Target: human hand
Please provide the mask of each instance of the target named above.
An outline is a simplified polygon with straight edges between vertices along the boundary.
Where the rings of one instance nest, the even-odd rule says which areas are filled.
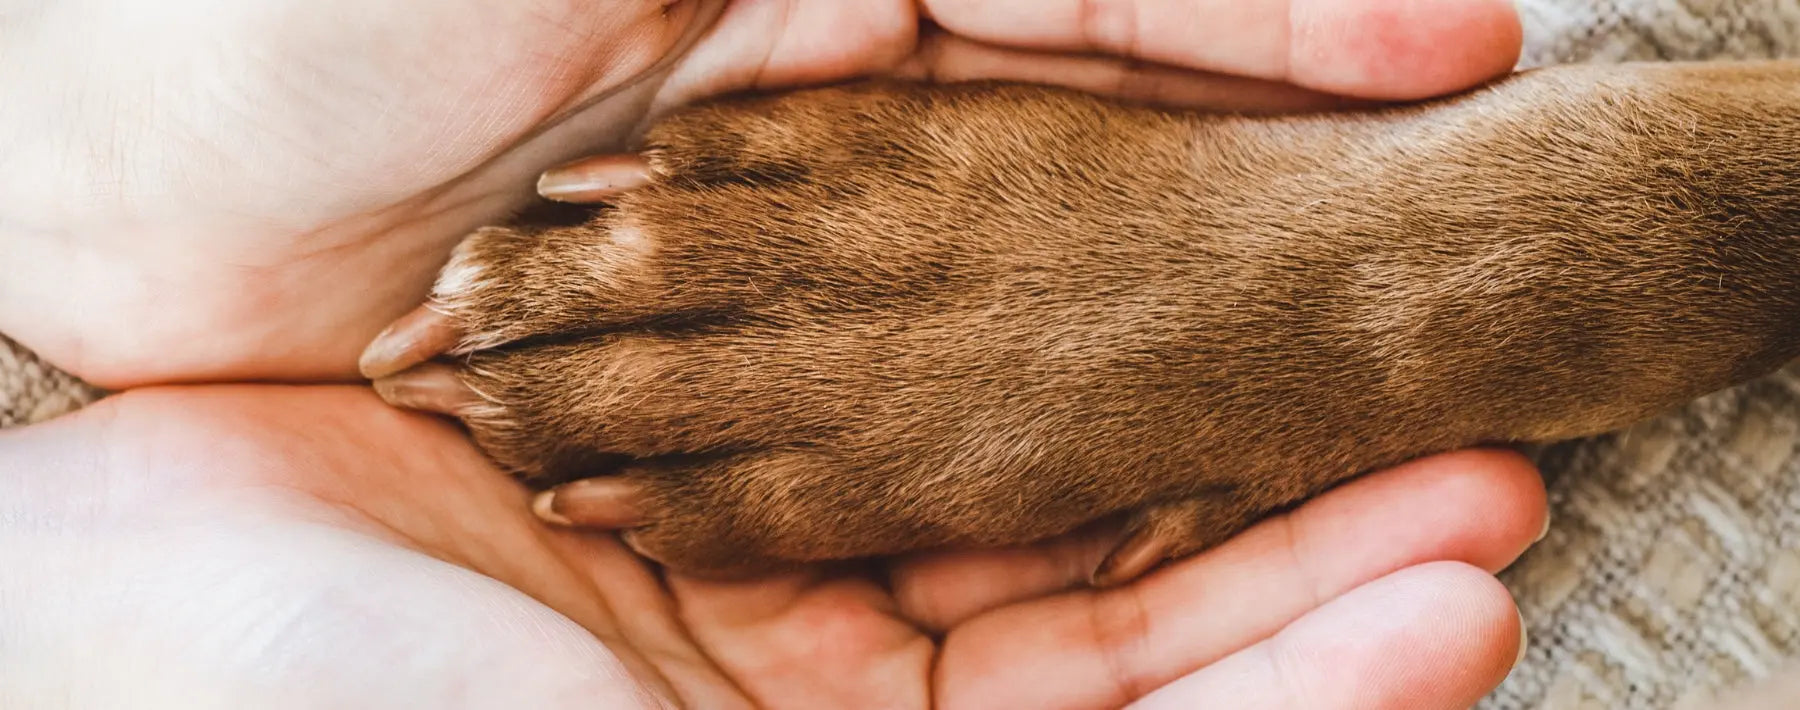
[[[0,71],[0,152],[9,158],[0,182],[0,263],[15,265],[0,282],[0,330],[97,384],[116,387],[168,381],[350,378],[358,351],[380,327],[420,300],[452,244],[472,227],[494,221],[529,199],[530,177],[547,165],[582,153],[617,151],[645,119],[672,105],[732,90],[777,88],[884,72],[948,80],[995,77],[1043,81],[1175,104],[1254,110],[1322,105],[1322,92],[1379,99],[1408,99],[1452,91],[1509,69],[1518,52],[1520,26],[1505,0],[1250,0],[1218,3],[939,0],[845,3],[832,0],[649,0],[402,3],[194,0],[153,4],[95,0],[88,2],[27,2],[0,21],[9,71]]]
[[[1469,452],[1430,458],[1355,481],[1210,551],[1115,590],[1060,591],[1090,570],[1105,540],[1077,537],[1027,549],[924,555],[896,563],[882,574],[818,574],[722,584],[659,576],[609,535],[587,536],[544,528],[525,511],[523,490],[496,473],[450,424],[390,409],[362,388],[243,387],[135,390],[51,423],[0,433],[0,655],[0,706],[241,708],[742,707],[1154,707],[1461,708],[1498,683],[1514,659],[1521,630],[1506,591],[1489,575],[1519,555],[1545,522],[1542,485],[1529,465],[1511,453]]]

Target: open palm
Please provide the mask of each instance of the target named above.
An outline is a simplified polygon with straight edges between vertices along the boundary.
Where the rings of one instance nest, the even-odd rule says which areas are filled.
[[[447,423],[390,409],[364,389],[249,387],[142,389],[60,420],[0,435],[0,596],[8,608],[0,623],[0,706],[37,707],[51,697],[83,707],[435,707],[1091,708],[1226,703],[1231,707],[1463,708],[1505,676],[1519,643],[1519,627],[1507,593],[1488,575],[1522,551],[1543,523],[1542,488],[1530,466],[1509,453],[1472,452],[1429,459],[1358,481],[1210,552],[1111,592],[1061,591],[1092,565],[1106,541],[1076,537],[1024,550],[925,554],[881,570],[831,571],[733,584],[663,577],[610,537],[548,530],[529,516],[522,489],[498,474]],[[7,647],[33,649],[29,659],[7,656]]]

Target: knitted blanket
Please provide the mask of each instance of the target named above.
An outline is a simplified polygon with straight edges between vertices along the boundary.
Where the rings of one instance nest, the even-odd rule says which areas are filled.
[[[1539,456],[1550,485],[1552,527],[1548,537],[1502,575],[1527,621],[1529,648],[1518,668],[1479,707],[1491,710],[1525,709],[1712,708],[1717,693],[1767,675],[1800,650],[1800,366],[1701,401],[1618,434],[1551,447]],[[1564,62],[1800,56],[1800,0],[1517,0],[1528,31],[1522,67]],[[100,394],[0,336],[0,427],[30,423],[77,408]],[[1769,707],[1800,707],[1800,701],[1786,702],[1797,682],[1767,690]]]
[[[98,391],[45,363],[20,345],[0,333],[0,428],[21,425],[43,420],[78,408],[99,397]]]
[[[1720,691],[1768,675],[1800,651],[1800,366],[1698,401],[1684,409],[1610,436],[1552,447],[1539,457],[1550,486],[1552,526],[1547,538],[1501,575],[1517,599],[1528,629],[1529,647],[1521,665],[1479,706],[1485,710],[1525,709],[1714,708]],[[1800,0],[1516,0],[1526,25],[1525,67],[1580,61],[1687,60],[1800,56]],[[1799,698],[1780,707],[1800,707]]]

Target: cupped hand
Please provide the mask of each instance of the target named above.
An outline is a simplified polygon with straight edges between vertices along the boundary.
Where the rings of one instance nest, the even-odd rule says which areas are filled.
[[[1526,461],[1509,453],[1475,451],[1430,458],[1358,480],[1252,529],[1224,546],[1113,590],[1070,590],[1105,549],[1104,539],[1077,536],[1025,549],[920,555],[887,568],[728,583],[662,577],[608,536],[585,536],[541,527],[526,510],[523,490],[501,476],[449,424],[389,409],[364,389],[245,386],[136,390],[48,424],[0,433],[0,663],[0,706],[36,707],[50,701],[86,707],[490,707],[1047,708],[1172,707],[1465,708],[1504,677],[1520,646],[1520,626],[1507,592],[1490,576],[1528,546],[1545,521],[1542,485]]]
[[[1509,69],[1519,49],[1519,24],[1506,0],[1058,0],[1054,2],[766,0],[445,1],[432,3],[187,0],[157,3],[27,0],[1,17],[0,122],[0,262],[10,265],[0,284],[0,330],[98,384],[119,387],[169,381],[350,378],[358,349],[383,325],[419,301],[455,239],[525,203],[536,171],[577,154],[619,150],[637,128],[665,107],[728,91],[777,88],[878,73],[953,80],[990,77],[1043,81],[1165,103],[1249,110],[1327,105],[1329,94],[1381,99],[1415,98],[1456,90]]]

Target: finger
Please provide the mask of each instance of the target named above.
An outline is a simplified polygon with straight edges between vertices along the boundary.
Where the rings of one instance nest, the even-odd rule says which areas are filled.
[[[680,623],[676,604],[644,560],[626,549],[614,535],[563,532],[550,534],[551,541],[570,566],[592,583],[590,591],[605,625],[590,625],[596,636],[634,667],[640,675],[652,674],[679,702],[680,707],[732,709],[753,707],[732,682],[697,646]]]
[[[449,350],[456,345],[463,335],[462,329],[447,315],[425,303],[390,324],[366,347],[359,360],[359,369],[363,376],[373,380],[391,375],[423,362]]]
[[[1537,537],[1546,515],[1542,483],[1527,460],[1511,452],[1484,450],[1434,456],[1355,482],[1311,502],[1291,514],[1264,521],[1221,547],[1165,568],[1131,585],[1103,591],[1083,590],[997,608],[952,628],[944,652],[944,667],[978,670],[940,678],[978,696],[1029,685],[1044,702],[1019,702],[1012,706],[1111,707],[1264,639],[1327,600],[1393,571],[1430,561],[1454,560],[1492,571],[1507,565]]]
[[[547,199],[563,202],[578,203],[603,202],[622,193],[650,183],[651,175],[649,164],[643,157],[635,154],[611,154],[590,157],[574,161],[549,169],[540,175],[536,187],[538,194]]]
[[[1376,99],[1413,99],[1450,92],[1506,72],[1517,62],[1522,33],[1516,10],[1504,0],[929,0],[923,3],[932,20],[953,33],[988,43],[1043,50],[1095,52],[1207,71],[1293,83],[1325,92]]]
[[[928,708],[926,684],[935,650],[931,640],[894,615],[892,601],[878,585],[862,577],[830,575],[815,571],[756,580],[729,582],[697,580],[670,574],[669,585],[679,601],[683,618],[701,647],[761,707],[804,708]]]
[[[1272,637],[1149,693],[1130,707],[1134,710],[1206,707],[1228,700],[1232,708],[1258,708],[1454,710],[1471,707],[1505,678],[1524,647],[1523,629],[1515,606],[1505,587],[1489,574],[1466,565],[1441,561],[1399,571],[1349,592],[1297,620]]]
[[[1061,86],[1112,97],[1166,106],[1243,113],[1270,113],[1349,108],[1359,104],[1346,98],[1275,81],[1191,70],[1115,56],[1035,51],[995,46],[939,32],[923,36],[918,53],[894,70],[896,77],[945,83],[978,80],[1009,80]]]
[[[889,576],[901,614],[928,630],[941,631],[979,613],[1025,599],[1036,598],[1082,583],[1114,546],[1121,529],[1117,521],[1110,521],[1036,544],[1000,548],[921,553],[894,562]]]
[[[1303,582],[1327,597],[1398,569],[1432,560],[1458,560],[1495,572],[1509,563],[1540,535],[1547,513],[1541,478],[1529,461],[1514,453],[1495,450],[1473,450],[1425,458],[1353,481],[1309,502],[1287,515],[1260,524],[1217,549],[1164,569],[1138,585],[1174,613],[1195,587],[1222,605],[1250,605],[1264,610],[1263,616],[1228,615],[1213,621],[1241,624],[1231,641],[1270,631],[1300,612],[1311,599],[1292,595]],[[922,556],[897,565],[891,578],[903,613],[927,628],[945,629],[989,610],[1065,589],[1084,580],[1113,538],[1091,537],[1079,542],[1060,541],[1039,547]],[[1056,612],[1043,610],[1048,623],[1074,624],[1058,633],[1079,635],[1079,620],[1058,620]],[[1226,630],[1202,624],[1194,641]],[[1269,597],[1265,587],[1284,584],[1285,596]],[[1261,579],[1239,569],[1266,569],[1256,574],[1279,576]],[[1195,645],[1186,652],[1203,655],[1209,649]],[[1299,557],[1285,557],[1290,546]]]

